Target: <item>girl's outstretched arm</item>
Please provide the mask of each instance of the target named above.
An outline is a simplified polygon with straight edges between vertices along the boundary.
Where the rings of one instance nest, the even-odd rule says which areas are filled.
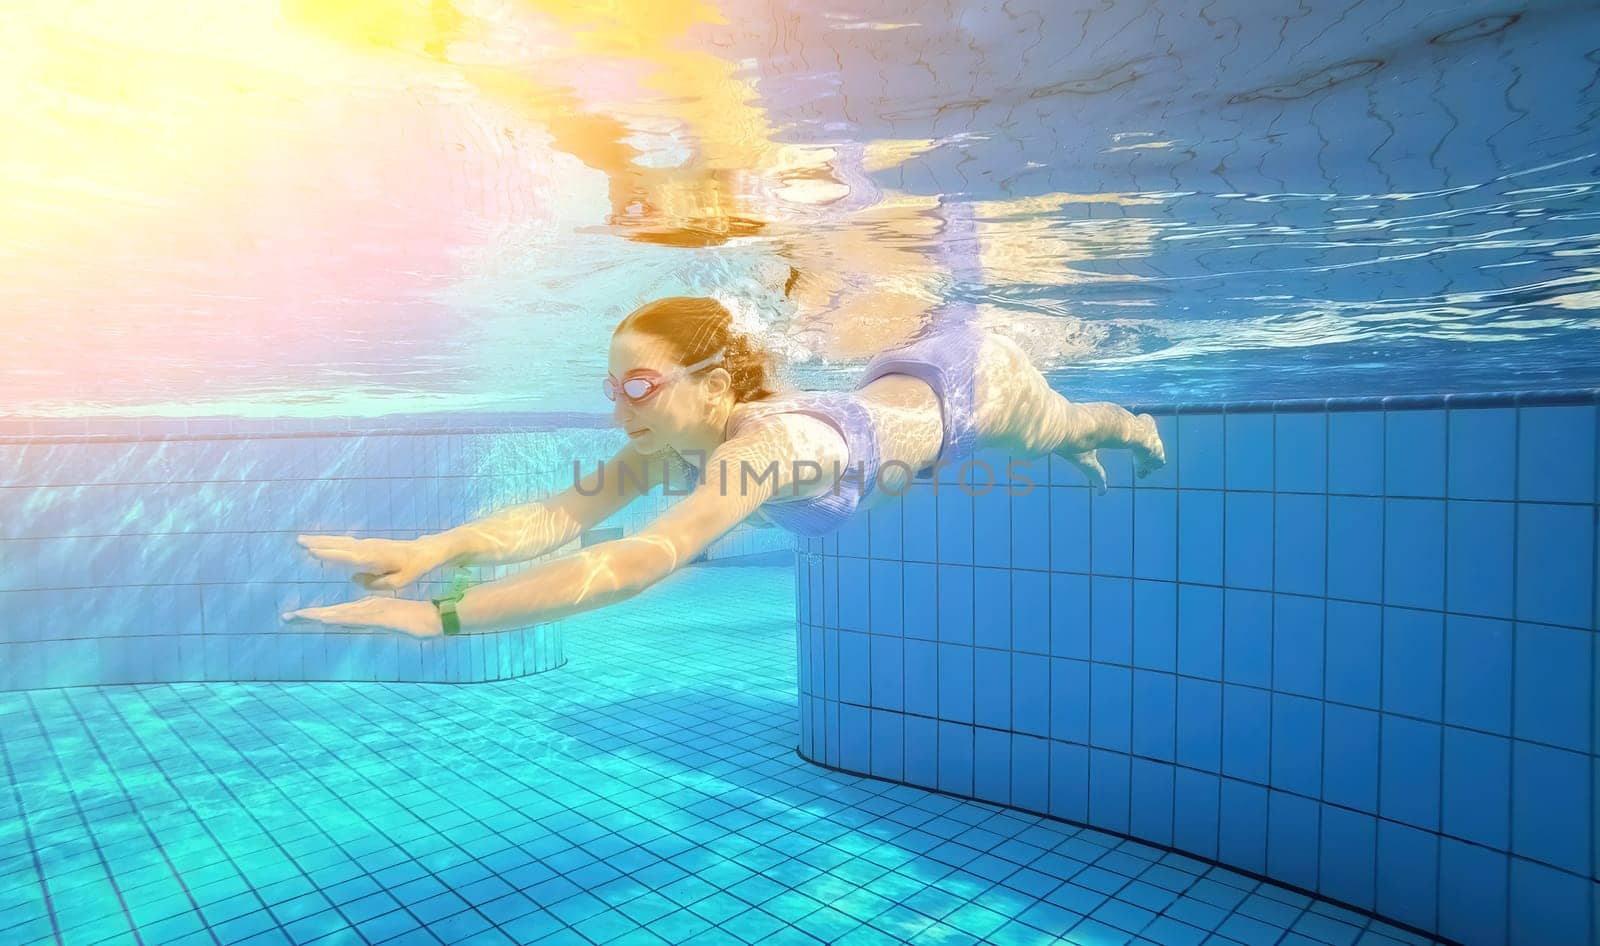
[[[792,480],[790,470],[783,469],[792,451],[763,424],[756,429],[724,444],[709,456],[699,487],[636,535],[598,544],[507,577],[471,588],[455,606],[461,633],[488,632],[551,621],[629,598],[675,571],[747,517]],[[442,635],[440,616],[429,601],[377,597],[328,607],[303,609],[284,615],[285,620],[386,628],[418,636]]]

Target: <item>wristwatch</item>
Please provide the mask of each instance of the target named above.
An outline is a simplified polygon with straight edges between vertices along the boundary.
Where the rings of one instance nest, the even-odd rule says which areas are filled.
[[[460,632],[460,624],[456,609],[457,603],[464,595],[470,584],[470,574],[464,567],[456,572],[451,584],[450,591],[444,596],[430,599],[440,615],[444,636],[457,636]]]

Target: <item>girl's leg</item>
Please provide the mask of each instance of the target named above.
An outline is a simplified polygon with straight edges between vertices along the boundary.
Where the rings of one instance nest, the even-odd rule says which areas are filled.
[[[1019,347],[1003,336],[987,335],[978,373],[977,420],[982,439],[1034,456],[1055,453],[1079,466],[1095,487],[1104,488],[1104,473],[1094,452],[1101,446],[1132,451],[1138,475],[1142,477],[1165,464],[1164,450],[1153,417],[1133,414],[1111,402],[1074,403],[1055,391]]]

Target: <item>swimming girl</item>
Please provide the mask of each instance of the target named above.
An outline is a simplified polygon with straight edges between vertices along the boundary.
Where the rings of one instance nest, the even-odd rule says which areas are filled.
[[[284,613],[286,621],[383,628],[423,637],[514,628],[545,622],[632,597],[669,575],[739,523],[759,517],[805,537],[826,534],[883,497],[902,494],[916,477],[935,479],[940,467],[956,467],[979,448],[996,448],[1017,457],[1061,456],[1081,469],[1093,487],[1105,492],[1105,474],[1095,453],[1098,448],[1129,449],[1140,478],[1166,463],[1154,420],[1106,402],[1073,403],[1054,390],[1013,341],[977,328],[970,319],[934,320],[918,338],[875,356],[850,392],[777,391],[762,350],[734,327],[730,311],[714,299],[674,297],[645,304],[625,318],[613,333],[604,388],[628,442],[610,460],[554,497],[500,511],[476,522],[412,540],[301,535],[298,540],[315,558],[358,568],[353,580],[371,590],[393,591],[438,567],[523,562],[566,544],[657,485],[693,487],[656,520],[634,534],[608,541],[433,601],[384,596]]]

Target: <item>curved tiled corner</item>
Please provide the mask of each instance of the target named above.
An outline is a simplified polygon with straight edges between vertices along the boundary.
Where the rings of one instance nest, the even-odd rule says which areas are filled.
[[[1133,480],[1125,454],[1105,453],[1112,489],[1097,497],[1061,462],[1031,464],[1032,488],[960,488],[960,470],[888,502],[838,534],[805,544],[797,584],[801,755],[830,766],[1059,817],[1191,853],[1470,944],[1593,942],[1600,868],[1597,820],[1600,647],[1596,631],[1596,408],[1591,391],[1571,395],[1305,404],[1179,407],[1159,416],[1170,464],[1146,480]],[[991,469],[1005,472],[1006,457],[982,454]]]

